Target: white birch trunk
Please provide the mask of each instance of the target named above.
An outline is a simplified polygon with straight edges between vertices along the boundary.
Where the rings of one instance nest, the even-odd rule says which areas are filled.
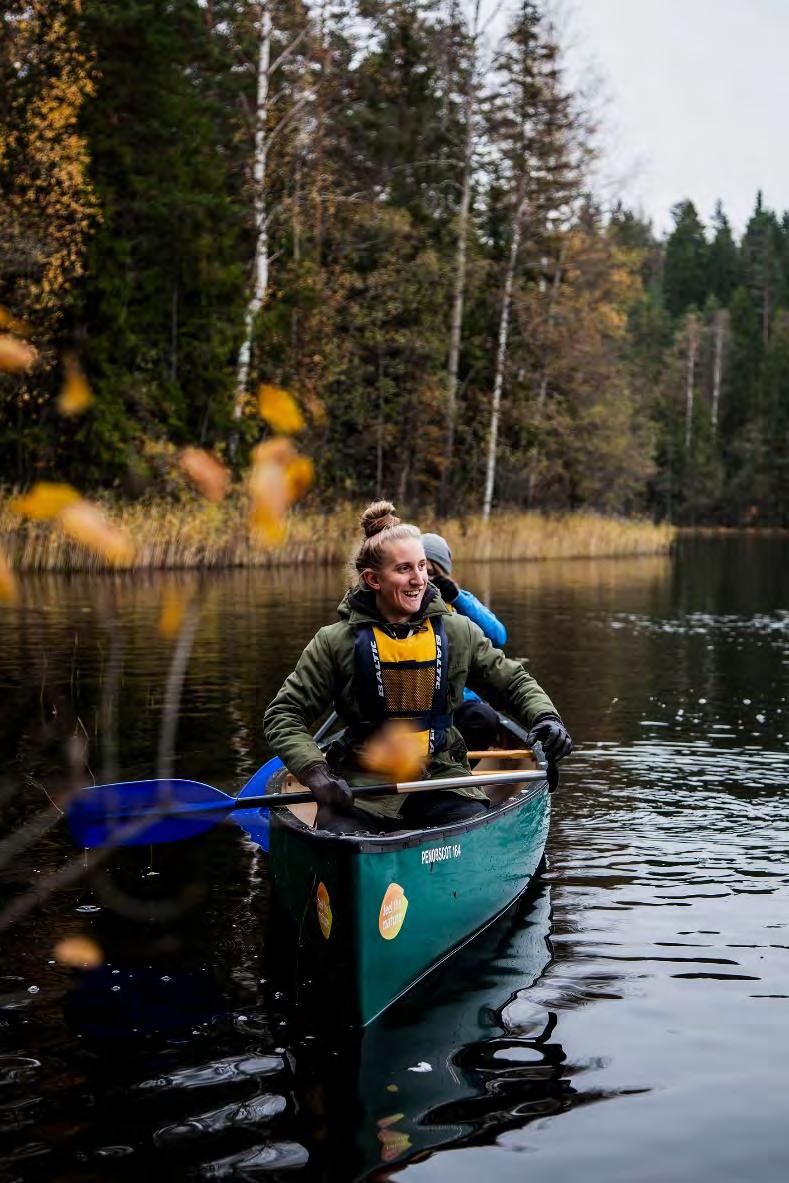
[[[450,334],[450,342],[447,368],[445,457],[439,495],[439,511],[446,510],[446,493],[452,464],[457,406],[457,390],[467,266],[467,247],[473,161],[474,129],[474,93],[477,71],[477,47],[480,1],[476,0],[474,8],[472,35],[472,60],[464,103],[464,115],[466,127],[462,188],[458,224],[458,232]]]
[[[489,431],[487,464],[482,516],[486,523],[489,519],[492,505],[496,468],[497,443],[504,369],[506,360],[513,285],[522,232],[521,225],[526,203],[525,198],[521,198],[518,203],[514,220],[510,252],[505,279],[500,318]]]
[[[690,315],[687,322],[688,346],[686,377],[686,405],[685,428],[685,449],[686,455],[690,452],[692,440],[692,423],[694,403],[694,393],[695,371],[698,347],[698,326],[695,316]]]
[[[260,11],[260,27],[253,177],[255,240],[252,289],[245,313],[244,336],[238,355],[236,378],[236,392],[233,410],[233,429],[230,442],[230,457],[234,456],[238,439],[238,423],[242,416],[249,375],[254,324],[267,293],[269,270],[269,256],[266,193],[266,175],[268,146],[267,129],[272,23],[268,2],[263,1]]]
[[[723,358],[727,316],[726,310],[722,309],[716,312],[714,323],[714,346],[713,383],[711,413],[711,429],[714,437],[717,432],[719,415],[723,368]]]

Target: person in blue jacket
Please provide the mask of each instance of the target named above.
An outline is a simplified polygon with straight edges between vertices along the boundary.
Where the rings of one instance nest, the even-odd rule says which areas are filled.
[[[477,625],[496,648],[503,648],[507,638],[507,630],[495,614],[474,595],[451,578],[452,566],[452,552],[446,540],[440,535],[429,532],[422,534],[422,542],[427,562],[427,574],[446,604],[454,611],[471,619]],[[464,703],[455,713],[455,724],[460,731],[469,750],[485,750],[495,743],[498,732],[498,717],[495,711],[466,687],[464,691]]]

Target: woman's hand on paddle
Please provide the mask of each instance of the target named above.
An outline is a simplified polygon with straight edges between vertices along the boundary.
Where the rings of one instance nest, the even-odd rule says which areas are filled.
[[[545,716],[536,722],[529,732],[528,740],[530,744],[536,741],[541,743],[546,756],[551,763],[555,762],[570,754],[573,749],[573,742],[563,722],[556,716]]]
[[[317,802],[322,806],[328,806],[342,811],[350,809],[353,804],[353,797],[350,787],[344,779],[333,774],[325,762],[321,762],[313,765],[299,775],[300,782],[310,789]]]

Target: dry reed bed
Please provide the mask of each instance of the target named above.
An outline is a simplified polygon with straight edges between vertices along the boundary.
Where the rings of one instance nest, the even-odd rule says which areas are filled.
[[[201,569],[237,566],[260,567],[344,563],[358,535],[357,511],[345,507],[324,515],[307,511],[292,514],[285,544],[273,550],[252,543],[246,531],[243,504],[236,498],[217,506],[202,503],[103,503],[108,518],[128,531],[136,543],[136,555],[129,569]],[[675,528],[642,520],[625,520],[584,513],[553,517],[500,511],[487,526],[478,516],[440,522],[423,515],[419,524],[447,535],[457,561],[536,560],[562,558],[635,556],[668,553],[676,536]],[[107,570],[107,561],[67,538],[55,524],[22,522],[7,510],[7,498],[0,498],[0,542],[17,570],[73,572]]]

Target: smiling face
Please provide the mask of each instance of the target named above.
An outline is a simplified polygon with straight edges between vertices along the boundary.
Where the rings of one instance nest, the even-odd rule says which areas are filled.
[[[420,606],[428,581],[424,551],[420,538],[406,538],[390,543],[384,550],[381,568],[377,571],[366,569],[362,576],[365,583],[376,592],[376,604],[382,616],[391,623],[405,623]]]

